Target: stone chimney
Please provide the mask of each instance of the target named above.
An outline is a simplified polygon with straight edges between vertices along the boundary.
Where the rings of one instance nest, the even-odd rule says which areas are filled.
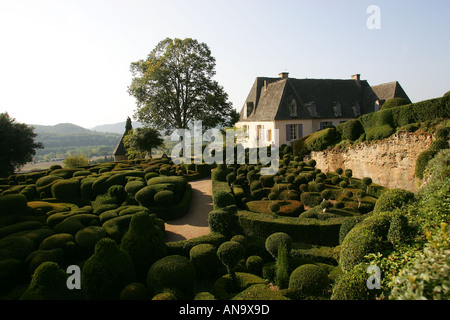
[[[360,81],[360,74],[354,74],[356,75],[352,75],[352,79],[358,81]]]
[[[279,78],[282,79],[286,79],[288,78],[288,74],[290,73],[286,72],[281,72],[283,73],[279,73]]]

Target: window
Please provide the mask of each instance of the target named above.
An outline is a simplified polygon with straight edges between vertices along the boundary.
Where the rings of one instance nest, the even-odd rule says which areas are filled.
[[[267,132],[267,140],[268,142],[272,141],[272,132],[270,128]]]
[[[286,127],[286,141],[289,141],[298,139],[302,137],[303,135],[303,125],[301,124],[287,124]]]
[[[333,109],[334,113],[336,117],[342,117],[342,111],[341,104],[338,102],[334,102]]]
[[[265,128],[264,127],[263,125],[257,125],[257,139],[258,141],[262,138],[260,137],[264,137],[262,135],[263,132],[261,131]]]
[[[298,134],[297,129],[297,125],[293,124],[294,125],[290,125],[290,140],[294,140],[297,139]]]
[[[334,124],[330,121],[322,121],[324,122],[320,122],[320,130],[325,129],[325,128],[333,125]]]
[[[297,107],[295,99],[292,99],[289,106],[290,108],[290,116],[292,117],[296,117],[297,115]]]

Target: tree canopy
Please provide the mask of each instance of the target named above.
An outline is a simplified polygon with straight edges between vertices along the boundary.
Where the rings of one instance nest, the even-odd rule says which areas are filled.
[[[0,177],[7,177],[20,167],[31,161],[36,152],[36,149],[41,149],[44,147],[42,143],[35,142],[36,133],[33,132],[34,128],[21,123],[17,123],[15,119],[10,117],[7,112],[0,114]]]
[[[220,126],[233,126],[239,117],[236,111],[228,100],[228,95],[213,77],[215,73],[215,59],[207,45],[191,38],[181,39],[174,39],[166,38],[153,49],[145,60],[141,60],[131,63],[131,71],[133,75],[132,82],[128,89],[129,94],[136,98],[137,108],[135,116],[140,122],[154,126],[158,129],[165,129],[169,131],[176,129],[185,129],[194,121],[201,120],[204,129]]]
[[[164,146],[164,141],[161,137],[159,132],[155,129],[150,127],[143,127],[143,128],[130,129],[124,139],[124,144],[127,150],[128,158],[135,158],[140,156],[143,154],[148,153],[149,157],[152,158],[152,149]]]

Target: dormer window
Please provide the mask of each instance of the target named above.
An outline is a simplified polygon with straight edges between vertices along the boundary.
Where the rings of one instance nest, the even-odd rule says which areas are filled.
[[[306,104],[308,110],[312,117],[316,117],[317,115],[315,102],[313,101],[308,103],[307,102],[307,106]]]
[[[341,104],[338,102],[334,102],[333,108],[332,106],[335,116],[336,117],[342,117],[342,111]]]
[[[289,106],[290,110],[290,116],[293,117],[297,117],[297,105],[295,99],[292,99]]]
[[[246,102],[246,105],[245,103],[244,109],[243,118],[246,119],[250,116],[253,110],[253,102]]]
[[[357,117],[359,117],[361,114],[360,107],[359,103],[355,103],[353,106],[354,115]]]

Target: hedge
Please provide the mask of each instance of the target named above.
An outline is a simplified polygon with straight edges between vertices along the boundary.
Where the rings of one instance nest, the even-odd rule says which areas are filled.
[[[336,130],[341,134],[342,139],[353,141],[357,140],[364,132],[364,129],[359,119],[353,119],[348,121],[347,121],[336,126]]]
[[[327,220],[310,219],[306,218],[274,217],[268,215],[256,213],[244,210],[238,210],[239,223],[242,228],[245,235],[266,238],[276,232],[283,232],[291,235],[293,241],[308,243],[327,246],[335,246],[339,244],[339,230],[342,222],[345,217],[334,217]]]

